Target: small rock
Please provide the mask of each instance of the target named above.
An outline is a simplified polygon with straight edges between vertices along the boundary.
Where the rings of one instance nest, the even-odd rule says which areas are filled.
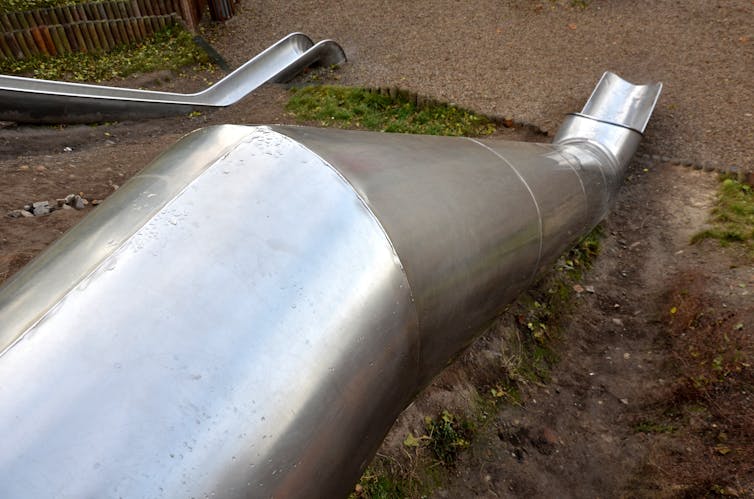
[[[32,211],[35,216],[41,216],[46,215],[50,213],[50,207],[48,201],[41,201],[32,203]]]
[[[619,318],[613,318],[612,321],[614,324],[622,327],[624,325],[623,321]]]
[[[114,146],[116,144],[115,141],[109,139],[105,141],[105,146],[108,147]]]
[[[593,286],[589,285],[588,285],[583,288],[587,291],[586,292],[593,294],[595,293],[595,289]]]
[[[63,148],[63,151],[66,152],[71,152],[74,150],[70,147],[67,146]]]
[[[573,287],[572,287],[574,291],[578,293],[582,293],[584,292],[584,288],[580,285],[578,284],[574,284]]]
[[[62,207],[67,204],[65,197],[60,199],[56,199],[55,203],[58,207]]]
[[[555,445],[559,443],[560,439],[558,435],[551,429],[547,427],[544,427],[541,434],[542,440],[549,444]]]
[[[39,172],[43,172],[47,170],[47,168],[46,167],[42,165],[39,165],[35,167],[35,171]]]
[[[626,398],[621,398],[620,401],[622,404],[627,405],[629,404],[629,400]]]
[[[26,171],[30,170],[30,169],[29,165],[22,165],[18,167],[18,170],[22,171]]]
[[[102,200],[99,199],[95,199],[91,201],[91,204],[94,206],[96,206],[102,203]]]
[[[21,213],[24,210],[12,210],[7,213],[7,216],[11,218],[19,218],[22,216]]]
[[[63,210],[72,210],[75,209],[71,206],[67,204],[64,204],[62,207]]]
[[[31,212],[32,210],[32,206],[29,204],[25,205],[24,204],[23,210],[25,210]]]
[[[21,210],[21,216],[24,217],[32,217],[35,215],[29,211],[25,210]]]
[[[80,210],[84,209],[85,205],[84,200],[81,196],[77,195],[75,195],[72,203],[71,204],[75,209]]]

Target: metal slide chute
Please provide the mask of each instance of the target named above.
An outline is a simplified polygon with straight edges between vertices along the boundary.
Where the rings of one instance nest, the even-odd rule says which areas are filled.
[[[288,126],[223,126],[207,128],[188,135],[120,189],[0,289],[0,498],[94,497],[345,498],[400,412],[542,270],[607,214],[662,87],[633,85],[607,72],[582,112],[569,116],[552,144],[350,131]]]
[[[291,33],[253,58],[212,86],[196,94],[185,94],[82,84],[0,75],[0,120],[28,123],[83,123],[142,119],[185,114],[197,109],[229,106],[235,103],[266,82],[285,82],[294,77],[305,68],[317,63],[328,65],[340,64],[346,60],[345,51],[333,40],[324,40],[316,44],[307,36],[301,33]]]

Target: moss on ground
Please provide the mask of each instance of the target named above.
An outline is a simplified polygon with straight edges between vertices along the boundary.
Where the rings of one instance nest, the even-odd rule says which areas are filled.
[[[710,220],[712,227],[697,234],[692,238],[692,243],[707,239],[715,239],[725,246],[734,243],[743,244],[749,251],[750,256],[754,257],[754,190],[751,186],[730,178],[723,177],[718,192],[718,198]]]
[[[321,126],[362,129],[401,133],[460,136],[474,136],[487,135],[495,131],[495,125],[486,117],[467,110],[446,104],[436,104],[418,105],[403,97],[393,97],[382,95],[359,88],[324,85],[294,89],[286,108],[302,121],[315,121]]]
[[[177,70],[186,66],[209,63],[208,55],[196,45],[190,33],[180,26],[171,26],[143,42],[117,48],[105,54],[75,53],[56,56],[39,56],[23,60],[14,60],[8,59],[0,60],[0,73],[27,76],[42,79],[95,82],[158,70]]]

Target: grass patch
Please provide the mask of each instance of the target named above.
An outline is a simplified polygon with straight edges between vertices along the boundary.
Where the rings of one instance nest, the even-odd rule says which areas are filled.
[[[371,92],[364,89],[338,86],[310,86],[295,90],[286,107],[301,121],[315,121],[322,126],[374,130],[387,132],[457,136],[474,136],[489,135],[495,130],[495,126],[488,118],[457,107],[445,104],[430,104],[419,106],[402,96],[392,97]]]
[[[435,458],[446,466],[451,466],[455,461],[461,451],[469,447],[471,439],[473,438],[474,432],[473,425],[468,421],[446,411],[443,411],[437,418],[425,417],[425,424],[427,435],[427,445]]]
[[[0,59],[0,73],[27,76],[41,79],[95,82],[127,76],[132,74],[165,69],[174,70],[191,65],[208,63],[208,56],[193,41],[191,34],[180,26],[171,26],[142,43],[120,47],[104,54],[74,53],[54,57],[40,56],[23,60]]]
[[[591,268],[601,249],[601,241],[604,237],[604,230],[601,224],[599,225],[586,235],[570,250],[561,259],[557,265],[557,270],[565,273],[573,280],[579,280],[583,277],[583,273]]]
[[[519,329],[515,354],[509,356],[505,368],[509,378],[503,384],[514,387],[531,382],[540,383],[549,381],[551,368],[559,359],[551,344],[558,336],[560,321],[573,306],[574,284],[582,280],[584,272],[591,268],[601,249],[601,241],[604,236],[604,230],[601,225],[596,227],[585,236],[572,248],[561,257],[555,266],[555,271],[545,275],[538,285],[522,295],[516,303],[516,319]]]
[[[640,433],[655,434],[672,433],[676,431],[677,427],[672,424],[659,422],[648,420],[642,420],[634,426],[635,431]]]
[[[751,303],[734,308],[724,306],[722,296],[708,289],[708,275],[697,270],[690,270],[668,283],[668,290],[659,302],[661,323],[667,350],[666,358],[667,368],[672,374],[666,388],[658,390],[650,411],[655,414],[638,421],[634,428],[649,434],[672,433],[674,444],[652,446],[649,462],[662,463],[652,470],[660,484],[678,490],[678,497],[709,497],[727,489],[727,495],[749,498],[754,476],[754,414],[751,410],[751,394],[754,390],[754,338],[751,333],[754,307]],[[677,449],[681,446],[687,450],[680,460]]]
[[[711,216],[712,227],[694,235],[691,242],[695,243],[705,239],[714,239],[719,241],[721,245],[725,246],[731,243],[741,243],[749,249],[750,255],[754,257],[754,188],[731,178],[723,178],[718,191],[718,199]]]
[[[24,11],[53,7],[83,3],[94,3],[98,0],[0,0],[0,14],[4,13]]]
[[[409,451],[414,454],[408,463],[403,464],[398,460],[386,456],[378,455],[363,474],[349,498],[386,499],[411,498],[427,497],[443,480],[444,470],[452,469],[461,452],[469,447],[475,433],[475,426],[473,422],[444,410],[435,417],[426,417],[424,421],[425,432],[417,437],[409,432],[403,443],[405,454],[410,457]]]
[[[433,489],[441,480],[440,474],[437,468],[425,467],[408,471],[399,461],[386,456],[378,455],[366,470],[355,487],[353,492],[349,495],[349,499],[363,498],[368,499],[411,499],[428,497]]]

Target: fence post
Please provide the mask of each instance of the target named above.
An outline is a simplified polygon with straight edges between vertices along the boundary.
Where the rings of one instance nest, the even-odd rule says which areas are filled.
[[[187,28],[191,31],[195,32],[199,23],[200,19],[200,14],[197,10],[197,6],[195,0],[180,0],[180,4],[182,16],[186,23]]]

